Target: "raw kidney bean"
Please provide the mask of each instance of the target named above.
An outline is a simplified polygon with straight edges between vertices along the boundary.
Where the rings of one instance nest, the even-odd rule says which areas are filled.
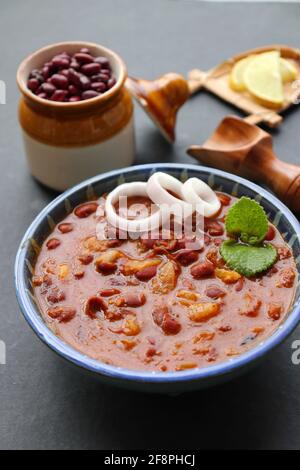
[[[106,91],[107,87],[103,82],[95,82],[91,83],[91,87],[93,91],[94,90],[98,92],[102,93]]]
[[[115,78],[110,78],[107,83],[107,87],[110,89],[116,84],[116,82]]]
[[[67,91],[65,90],[56,90],[51,97],[51,100],[54,101],[60,102],[64,101],[67,95]]]
[[[30,80],[29,78],[27,85],[30,90],[34,92],[39,88],[40,84],[39,80],[36,78],[31,78]]]
[[[70,61],[67,57],[63,56],[57,56],[53,58],[52,61],[53,66],[59,68],[66,68],[69,66],[70,62]]]
[[[94,61],[94,58],[89,54],[81,52],[77,53],[75,53],[73,57],[75,60],[82,64],[86,64],[90,63]]]
[[[81,72],[85,74],[86,75],[91,76],[99,73],[101,68],[101,65],[97,63],[88,63],[90,64],[86,64],[81,67]]]
[[[70,64],[70,67],[75,70],[79,70],[80,69],[80,65],[77,61],[73,59]]]
[[[96,212],[98,207],[98,203],[94,202],[90,202],[92,203],[87,203],[83,204],[75,209],[75,215],[79,218],[85,218]]]
[[[41,89],[43,93],[44,91],[47,95],[51,95],[56,91],[56,87],[53,84],[49,83],[44,83],[41,85]]]
[[[70,103],[71,102],[76,102],[81,101],[81,97],[78,95],[74,95],[72,96],[68,99]]]
[[[74,318],[76,314],[76,310],[70,307],[55,307],[52,309],[48,309],[48,314],[51,318],[56,319],[60,322],[62,323],[66,323],[70,321]]]
[[[214,265],[210,262],[208,261],[207,261],[199,263],[191,268],[191,274],[195,279],[199,279],[203,278],[208,277],[214,274],[215,269]]]
[[[72,84],[70,86],[69,84],[68,90],[71,95],[79,95],[80,92],[78,87]]]
[[[71,232],[73,229],[73,225],[70,223],[62,223],[58,225],[58,229],[61,233],[65,234]]]
[[[43,92],[42,93],[38,93],[37,96],[40,98],[46,99],[47,98],[47,94]]]
[[[59,74],[55,74],[51,77],[51,81],[54,86],[60,89],[66,89],[68,86],[68,79],[63,75]]]
[[[44,80],[47,80],[49,78],[50,72],[50,67],[46,65],[42,68],[42,73]]]
[[[94,58],[94,62],[101,64],[104,67],[108,67],[110,66],[109,61],[106,57],[101,56]]]
[[[56,238],[53,238],[47,241],[46,245],[48,249],[48,250],[52,250],[57,248],[61,244],[60,240]]]
[[[69,79],[71,83],[79,87],[80,85],[80,75],[76,71],[71,68],[69,70]]]
[[[81,94],[83,100],[85,100],[97,97],[98,95],[99,97],[99,93],[95,92],[97,91],[91,90],[87,90],[83,92],[82,95]]]
[[[80,85],[83,90],[87,90],[89,89],[91,85],[91,81],[90,80],[87,76],[83,75],[80,75],[79,79]]]
[[[82,47],[84,48],[81,48],[79,52],[82,53],[86,54],[90,54],[90,50],[88,48]]]

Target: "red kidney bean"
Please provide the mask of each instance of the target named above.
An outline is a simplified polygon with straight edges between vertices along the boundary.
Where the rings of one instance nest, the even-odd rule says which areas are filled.
[[[100,295],[103,297],[110,297],[121,293],[121,291],[117,289],[105,289],[100,292]]]
[[[56,91],[56,87],[53,84],[49,83],[44,83],[41,85],[41,89],[43,93],[44,91],[47,95],[51,95]]]
[[[67,91],[65,90],[56,90],[51,97],[51,100],[54,101],[60,102],[64,101],[67,95]]]
[[[109,89],[113,87],[116,83],[116,82],[115,78],[110,78],[107,83],[107,86]]]
[[[105,92],[107,90],[107,86],[102,82],[95,82],[91,83],[91,87],[93,91],[94,90],[101,93]]]
[[[83,92],[82,95],[81,94],[83,100],[85,100],[97,97],[98,95],[99,97],[99,93],[93,90],[87,90]]]
[[[222,225],[219,222],[215,221],[205,221],[205,227],[207,230],[210,236],[220,236],[224,234],[224,229]]]
[[[81,72],[85,74],[86,75],[91,76],[99,73],[101,68],[101,65],[97,63],[88,63],[90,64],[86,64],[81,67]]]
[[[171,315],[167,306],[163,305],[162,306],[156,307],[153,309],[152,313],[153,319],[156,324],[161,327],[164,333],[168,335],[173,335],[177,334],[181,330],[181,326],[179,322]]]
[[[106,68],[101,67],[103,68],[101,68],[101,73],[104,74],[105,74],[110,77],[111,75],[111,70]]]
[[[75,70],[79,70],[80,69],[80,65],[76,60],[72,59],[70,65],[71,68]]]
[[[30,90],[34,92],[39,88],[40,84],[39,80],[35,78],[31,78],[30,80],[29,78],[27,85]]]
[[[108,67],[109,65],[109,61],[106,57],[100,56],[98,58],[97,56],[94,60],[95,63],[99,63],[100,64],[104,67]]]
[[[63,75],[64,76],[69,80],[69,73],[70,69],[64,69],[60,71],[59,74],[59,75]]]
[[[71,95],[79,95],[80,91],[78,87],[72,84],[70,86],[69,84],[68,90]]]
[[[107,311],[108,307],[105,301],[99,297],[94,296],[96,297],[91,297],[87,302],[85,308],[85,313],[92,319],[98,318],[97,317],[97,313],[103,312],[104,313]]]
[[[88,254],[86,255],[79,255],[78,258],[81,263],[81,264],[86,265],[90,264],[93,261],[94,257],[92,255]]]
[[[73,225],[70,223],[62,223],[58,225],[58,229],[61,233],[65,234],[70,232],[73,231]]]
[[[81,205],[76,208],[74,212],[77,217],[80,218],[85,218],[96,212],[98,207],[98,203],[96,202],[89,202],[91,203],[86,203]]]
[[[228,206],[230,204],[231,200],[231,199],[228,195],[222,194],[218,193],[220,194],[217,194],[218,197],[220,201],[223,206]]]
[[[106,83],[108,82],[109,78],[109,76],[105,74],[101,73],[99,73],[97,77],[98,77],[98,80],[103,82]]]
[[[199,257],[199,253],[195,251],[191,250],[189,250],[183,249],[185,250],[181,250],[174,255],[174,259],[178,262],[183,266],[188,266],[193,263],[197,261]]]
[[[75,95],[71,96],[68,100],[70,102],[76,102],[81,101],[81,99],[80,95]]]
[[[275,228],[271,225],[269,225],[267,233],[265,237],[265,240],[268,241],[272,241],[275,237],[276,233]]]
[[[59,74],[55,74],[51,77],[51,81],[54,86],[60,89],[66,89],[68,86],[68,79],[63,75]]]
[[[81,48],[79,52],[82,53],[86,54],[90,54],[90,50],[88,48],[82,47],[84,48]]]
[[[71,68],[69,70],[69,81],[76,86],[80,86],[80,75],[76,71]]]
[[[113,274],[116,270],[117,268],[117,264],[109,262],[103,262],[101,263],[97,263],[96,267],[96,271],[104,275],[108,275]]]
[[[42,68],[42,73],[43,77],[45,80],[49,78],[50,72],[50,67],[46,65]]]
[[[82,64],[86,64],[89,63],[94,62],[94,58],[89,54],[80,52],[79,53],[75,53],[73,57],[77,61]]]
[[[208,261],[207,261],[199,263],[191,268],[191,274],[195,279],[199,279],[203,278],[208,277],[214,274],[215,269],[214,265],[210,262]]]
[[[40,98],[46,99],[47,98],[47,94],[43,92],[39,93],[36,95]]]
[[[139,280],[145,282],[149,281],[152,278],[156,275],[157,271],[157,266],[148,266],[141,270],[136,273],[135,272],[135,277]]]
[[[39,70],[36,69],[34,70],[30,73],[29,78],[36,78],[41,84],[44,80],[44,77],[43,76]]]
[[[240,292],[243,289],[244,285],[244,279],[242,276],[237,282],[235,285],[235,290],[236,292]]]
[[[219,286],[210,285],[212,286],[208,286],[205,292],[206,296],[213,299],[216,299],[224,297],[226,294],[226,292],[218,287]]]
[[[47,313],[52,319],[56,319],[60,322],[62,323],[66,323],[70,321],[74,318],[76,314],[76,310],[74,308],[68,307],[54,307],[53,309],[49,309]]]
[[[65,56],[59,55],[61,56],[57,56],[52,59],[52,63],[54,67],[61,68],[63,69],[68,67],[70,63],[70,59]]]
[[[60,288],[54,287],[53,287],[48,294],[46,298],[48,302],[52,304],[57,303],[64,301],[66,297],[64,292],[59,289]]]
[[[143,306],[146,302],[146,296],[142,293],[128,293],[123,296],[124,302],[124,306],[127,307],[135,308]]]
[[[89,78],[84,75],[80,75],[79,79],[80,85],[80,87],[84,90],[88,90],[90,88],[91,82]]]
[[[46,245],[48,249],[48,250],[52,250],[58,248],[56,247],[60,246],[61,242],[60,240],[56,238],[53,238],[47,241]]]

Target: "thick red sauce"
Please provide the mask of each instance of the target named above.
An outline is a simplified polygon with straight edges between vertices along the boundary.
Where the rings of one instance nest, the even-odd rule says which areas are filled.
[[[96,237],[96,225],[99,221],[96,202],[80,206],[61,223],[57,226],[43,245],[36,264],[33,282],[37,299],[44,319],[53,332],[71,346],[89,356],[102,362],[127,368],[151,371],[180,371],[210,365],[233,358],[260,343],[275,331],[287,313],[294,299],[297,277],[294,259],[290,250],[276,228],[270,225],[267,238],[278,250],[278,261],[265,275],[249,279],[227,269],[219,254],[219,245],[226,236],[224,232],[224,216],[235,199],[220,193],[222,209],[215,219],[205,220],[205,249],[189,251],[185,249],[185,241],[123,241],[119,240],[99,241]]]

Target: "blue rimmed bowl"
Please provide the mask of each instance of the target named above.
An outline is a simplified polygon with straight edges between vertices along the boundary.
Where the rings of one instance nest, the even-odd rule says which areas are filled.
[[[190,177],[200,177],[215,189],[237,196],[245,195],[254,198],[263,205],[271,220],[278,228],[293,251],[298,271],[300,275],[300,225],[291,212],[278,199],[262,188],[242,178],[217,170],[194,165],[178,164],[156,164],[137,166],[110,172],[93,178],[78,185],[59,196],[44,209],[33,222],[27,231],[22,241],[16,257],[15,270],[15,283],[18,302],[26,320],[41,340],[62,357],[105,382],[132,389],[150,392],[177,393],[204,388],[233,378],[251,368],[288,337],[298,324],[300,319],[300,289],[298,285],[295,301],[288,315],[273,335],[251,350],[240,356],[216,365],[183,372],[141,372],[108,365],[92,359],[75,350],[52,333],[42,319],[34,297],[31,281],[33,270],[37,257],[38,249],[52,230],[53,225],[63,220],[73,207],[88,200],[93,196],[98,196],[110,191],[122,182],[146,181],[155,170],[166,172],[183,181]]]

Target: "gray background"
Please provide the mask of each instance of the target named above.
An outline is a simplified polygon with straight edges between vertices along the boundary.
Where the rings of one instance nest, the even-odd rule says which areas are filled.
[[[0,78],[7,83],[7,105],[0,105],[0,231],[0,338],[7,343],[7,366],[0,366],[0,449],[134,449],[193,448],[204,449],[227,448],[300,448],[300,367],[291,365],[291,344],[293,339],[300,339],[300,329],[263,364],[247,376],[217,388],[177,398],[144,395],[108,388],[82,376],[79,371],[70,367],[39,342],[21,316],[14,297],[13,276],[13,263],[18,244],[25,230],[34,217],[56,195],[36,183],[27,172],[17,120],[18,91],[15,84],[15,75],[18,64],[27,54],[49,43],[64,40],[88,40],[104,44],[118,51],[124,58],[131,74],[148,78],[170,71],[185,73],[195,66],[207,69],[234,54],[249,48],[270,43],[284,43],[300,47],[300,4],[241,4],[203,3],[186,0],[86,0],[54,0],[47,2],[32,0],[2,0],[0,18]],[[174,148],[165,143],[146,116],[138,108],[136,113],[137,133],[137,163],[170,161],[193,162],[184,153],[189,144],[202,142],[213,130],[222,117],[234,110],[204,92],[193,99],[180,112],[178,126],[178,140]],[[276,153],[284,160],[299,163],[300,115],[296,109],[287,116],[279,131],[274,133]]]

